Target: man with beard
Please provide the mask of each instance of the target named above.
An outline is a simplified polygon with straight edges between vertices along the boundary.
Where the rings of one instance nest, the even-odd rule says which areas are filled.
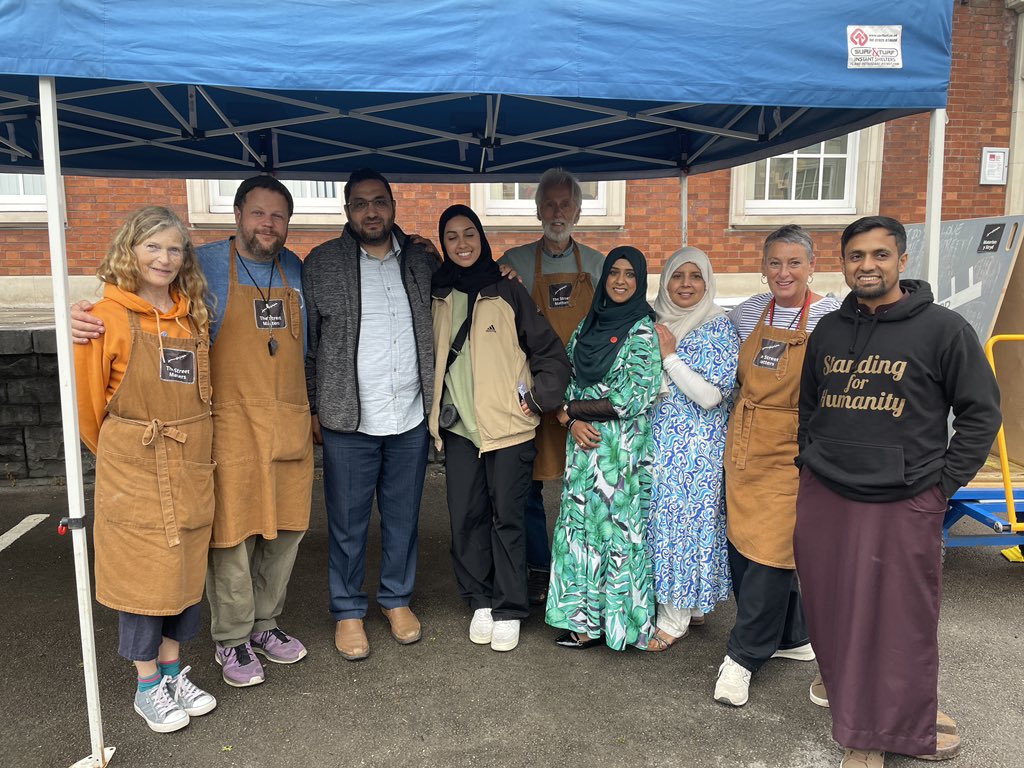
[[[309,521],[312,479],[312,445],[303,371],[305,327],[301,289],[302,263],[295,254],[284,248],[294,204],[288,188],[270,176],[257,176],[241,182],[234,198],[235,237],[201,246],[196,252],[214,299],[211,326],[210,376],[213,394],[215,512],[207,578],[207,593],[211,608],[211,629],[224,682],[238,688],[263,683],[265,673],[256,653],[275,663],[292,664],[307,655],[302,643],[277,627],[298,548]],[[102,325],[85,313],[92,306],[82,301],[72,312],[75,340],[82,341],[102,333]]]
[[[605,258],[603,254],[574,240],[572,233],[580,217],[582,206],[582,190],[577,180],[563,168],[551,168],[542,175],[535,194],[537,217],[542,224],[543,234],[540,240],[508,250],[498,262],[516,271],[542,313],[565,344],[590,309],[595,286],[599,283]],[[551,556],[543,497],[543,480],[562,480],[565,465],[566,431],[553,414],[544,414],[535,441],[538,453],[534,465],[533,481],[526,503],[526,541],[530,604],[544,604],[548,587]]]
[[[427,457],[428,433],[425,421],[433,387],[433,348],[430,279],[440,263],[430,245],[405,235],[395,224],[395,201],[388,180],[371,168],[352,172],[343,190],[348,221],[341,235],[313,249],[305,261],[303,279],[308,315],[309,345],[306,357],[306,377],[314,441],[323,445],[325,501],[328,519],[330,611],[336,622],[335,645],[345,660],[364,659],[370,652],[363,624],[369,597],[363,589],[368,524],[375,495],[380,513],[382,554],[376,599],[398,644],[412,644],[421,638],[420,622],[410,608],[417,562],[418,517]]]
[[[938,624],[941,595],[942,526],[949,498],[982,468],[1000,425],[999,390],[974,330],[962,316],[936,304],[927,282],[899,279],[907,264],[905,229],[897,220],[876,215],[849,224],[841,238],[841,267],[851,292],[838,310],[823,317],[809,339],[801,378],[798,431],[800,476],[794,546],[806,617],[832,714],[834,739],[845,748],[842,768],[882,768],[886,751],[938,760],[954,757],[961,747],[956,722],[938,710]],[[952,409],[952,438],[946,420]]]

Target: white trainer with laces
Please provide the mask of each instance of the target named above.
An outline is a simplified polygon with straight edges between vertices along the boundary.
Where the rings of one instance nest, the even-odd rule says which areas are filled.
[[[492,640],[492,634],[494,627],[494,622],[491,616],[491,608],[480,608],[475,611],[470,626],[470,638],[473,643],[483,645],[490,644]]]
[[[519,642],[520,626],[520,620],[516,619],[510,620],[502,620],[494,621],[491,641],[490,645],[492,650],[501,652],[510,651],[516,648]]]
[[[201,689],[188,679],[187,674],[191,670],[191,666],[185,666],[176,677],[170,679],[169,688],[173,693],[174,701],[191,717],[201,716],[213,710],[218,705],[215,697]]]
[[[816,657],[812,646],[809,642],[802,645],[788,649],[779,649],[773,654],[771,658],[789,659],[800,661],[814,661]]]
[[[751,672],[727,656],[720,667],[714,693],[715,701],[737,707],[743,706],[748,701]]]
[[[146,691],[137,691],[135,696],[134,709],[147,723],[151,730],[160,733],[167,733],[176,731],[187,726],[190,721],[190,717],[175,700],[170,689],[172,678],[165,675],[155,687]]]

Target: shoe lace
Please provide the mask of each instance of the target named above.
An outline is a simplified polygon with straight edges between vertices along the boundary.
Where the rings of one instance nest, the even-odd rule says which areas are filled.
[[[292,639],[285,633],[278,628],[273,628],[260,634],[260,643],[265,644],[269,636],[272,636],[282,643],[288,643]]]
[[[187,678],[187,673],[192,670],[190,666],[185,666],[173,680],[176,695],[182,700],[187,701],[191,701],[201,695],[201,690]]]
[[[245,666],[253,662],[253,657],[248,643],[244,643],[231,649],[235,653],[236,659],[241,666]]]
[[[748,683],[751,675],[750,671],[738,664],[734,662],[730,664],[727,663],[723,671],[723,676],[731,683]]]
[[[178,707],[167,687],[173,682],[171,677],[165,675],[155,689],[151,695],[151,701],[156,712],[161,718]]]

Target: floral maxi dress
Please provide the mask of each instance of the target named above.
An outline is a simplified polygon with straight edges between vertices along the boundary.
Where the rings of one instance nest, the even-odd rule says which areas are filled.
[[[568,436],[566,468],[559,513],[554,529],[551,576],[545,619],[549,625],[595,636],[603,635],[608,646],[619,651],[629,644],[644,649],[653,630],[655,608],[650,557],[644,542],[651,488],[651,465],[653,449],[650,413],[661,383],[661,360],[653,321],[647,317],[634,324],[604,380],[584,388],[571,379],[565,400],[609,399],[620,418],[593,424],[602,437],[598,448],[584,451]],[[566,347],[571,361],[574,353],[577,329]]]
[[[730,599],[731,585],[726,538],[723,458],[739,353],[739,340],[732,322],[724,314],[700,325],[680,341],[676,351],[680,360],[722,392],[722,401],[710,410],[697,405],[670,382],[668,395],[660,399],[653,418],[654,452],[654,480],[647,541],[652,553],[656,599],[661,604],[710,612],[717,603]]]

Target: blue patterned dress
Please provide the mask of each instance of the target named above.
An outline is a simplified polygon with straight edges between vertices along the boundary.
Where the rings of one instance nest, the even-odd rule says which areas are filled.
[[[680,392],[670,381],[668,395],[661,398],[655,411],[653,433],[655,450],[653,492],[646,539],[654,566],[656,602],[706,612],[730,597],[731,583],[726,542],[723,460],[740,344],[734,325],[722,314],[693,330],[677,344],[677,357],[722,392],[722,402],[707,411]]]

